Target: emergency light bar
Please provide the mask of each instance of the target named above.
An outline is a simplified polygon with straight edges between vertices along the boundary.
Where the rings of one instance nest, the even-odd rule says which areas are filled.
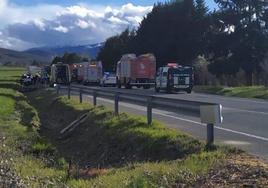
[[[176,63],[168,63],[167,66],[170,67],[174,68],[178,68],[180,66]]]

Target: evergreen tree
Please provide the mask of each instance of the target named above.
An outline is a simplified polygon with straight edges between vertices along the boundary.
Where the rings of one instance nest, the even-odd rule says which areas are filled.
[[[214,49],[218,54],[216,54],[215,59],[216,59],[222,56],[236,64],[234,67],[240,67],[246,72],[247,76],[247,81],[249,85],[252,85],[252,81],[253,73],[260,70],[260,64],[265,56],[268,48],[267,28],[268,18],[267,10],[268,4],[266,1],[256,0],[227,0],[229,1],[221,0],[214,0],[220,6],[220,11],[214,15],[215,21],[222,24],[215,24],[216,28],[215,31],[219,31],[216,35],[218,36],[214,38]],[[215,42],[220,38],[225,38],[225,41],[219,40],[222,42]],[[220,54],[217,52],[224,52]]]
[[[80,63],[82,60],[82,59],[78,54],[74,53],[70,53],[66,52],[63,56],[62,58],[62,62],[66,64]]]
[[[59,62],[62,62],[62,58],[58,56],[54,57],[54,59],[52,61],[51,65],[56,64]]]
[[[98,54],[97,59],[102,61],[103,65],[105,70],[110,71],[115,71],[116,69],[117,62],[120,60],[122,55],[128,53],[134,53],[129,49],[130,44],[129,44],[132,39],[133,39],[134,35],[134,31],[129,31],[129,29],[124,30],[121,34],[110,38],[106,40],[105,44]]]
[[[192,63],[195,58],[199,55],[205,54],[207,50],[207,40],[206,36],[210,25],[209,12],[204,1],[200,0],[195,1],[191,0],[175,0],[165,3],[157,3],[152,10],[142,21],[137,31],[124,31],[121,35],[115,36],[107,40],[103,48],[98,55],[98,59],[103,61],[105,69],[114,70],[117,62],[124,53],[134,53],[138,55],[146,53],[154,53],[157,59],[157,67],[165,65],[172,60],[184,65],[188,65]]]
[[[206,6],[205,0],[196,0],[195,6],[196,14],[197,17],[204,18],[204,16],[208,14],[209,10],[208,6]]]

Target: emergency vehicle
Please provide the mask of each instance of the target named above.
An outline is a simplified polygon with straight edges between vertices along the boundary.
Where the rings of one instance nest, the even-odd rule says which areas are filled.
[[[138,87],[142,87],[145,89],[149,89],[152,84],[152,86],[154,85],[156,69],[156,59],[154,55],[152,54],[144,54],[137,57],[135,54],[125,54],[118,63],[117,66],[116,74],[117,82],[117,87],[120,88],[123,86],[127,89],[131,89],[133,85],[134,86]]]
[[[155,91],[158,92],[161,90],[167,91],[165,92],[170,93],[173,91],[186,91],[187,93],[191,93],[192,91],[194,80],[194,74],[193,67],[187,66],[181,66],[175,63],[169,63],[168,65],[164,67],[160,67],[157,72],[156,79],[155,87]]]
[[[91,84],[99,85],[101,82],[101,81],[103,74],[103,70],[102,63],[101,61],[91,60],[92,61],[82,63],[82,66],[80,71],[78,68],[78,78],[79,76],[83,77],[83,83],[84,85]],[[81,72],[81,76],[80,74]]]
[[[58,62],[60,63],[54,64],[51,67],[51,72],[50,83],[52,87],[54,84],[58,84],[69,85],[71,82],[71,74],[70,70],[69,65]]]

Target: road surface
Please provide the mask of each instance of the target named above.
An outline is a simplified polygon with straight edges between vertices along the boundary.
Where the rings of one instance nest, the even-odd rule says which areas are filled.
[[[194,94],[178,93],[170,94],[160,93],[156,93],[152,90],[134,89],[130,90],[113,88],[104,88],[109,91],[118,91],[143,94],[148,95],[155,95],[168,98],[189,100],[205,102],[218,103],[223,104],[223,112],[224,120],[223,124],[217,125],[215,127],[215,143],[231,145],[237,147],[262,158],[268,161],[268,101],[260,100],[246,99],[205,94],[193,93]],[[206,125],[200,123],[200,119],[189,115],[153,109],[153,117],[167,126],[171,128],[177,129],[192,135],[200,139],[206,139]],[[138,105],[120,102],[120,112],[125,112],[137,115],[146,115],[146,108]],[[109,107],[113,107],[113,100],[103,99],[98,99],[98,103]],[[91,96],[84,96],[87,98]]]

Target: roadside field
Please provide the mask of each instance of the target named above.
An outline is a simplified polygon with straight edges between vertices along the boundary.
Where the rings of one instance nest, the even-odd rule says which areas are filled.
[[[18,91],[19,86],[16,80],[24,70],[18,69],[0,68],[0,103],[1,107],[0,114],[0,187],[15,185],[19,187],[119,187],[228,187],[258,186],[263,187],[268,186],[268,168],[267,164],[243,152],[232,148],[218,147],[207,149],[205,144],[188,135],[168,128],[157,122],[153,122],[152,126],[147,125],[146,120],[141,117],[134,117],[127,114],[121,114],[117,118],[113,113],[102,106],[95,108],[89,104],[80,104],[76,98],[69,100],[65,97],[59,97],[50,89],[45,89],[24,93]],[[88,119],[71,132],[61,136],[60,131],[84,113],[88,113]]]

